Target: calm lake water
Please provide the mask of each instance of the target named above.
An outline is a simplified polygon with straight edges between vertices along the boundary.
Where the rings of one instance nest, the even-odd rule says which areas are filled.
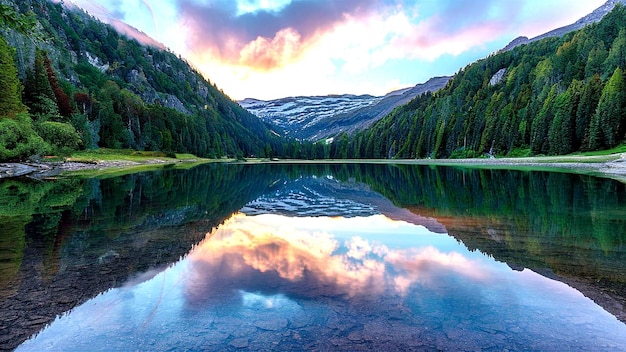
[[[24,351],[123,350],[428,350],[626,351],[626,185],[617,181],[573,174],[393,165],[206,165],[187,170],[165,170],[106,179],[10,180],[0,182],[0,349]]]

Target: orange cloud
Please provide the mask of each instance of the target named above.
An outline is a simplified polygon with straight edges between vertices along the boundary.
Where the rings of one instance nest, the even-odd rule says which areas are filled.
[[[259,37],[255,40],[247,44],[240,52],[239,64],[264,70],[269,70],[277,67],[281,67],[295,60],[303,51],[303,46],[301,42],[301,37],[298,32],[291,28],[280,30],[271,40],[263,37]]]
[[[304,0],[291,2],[279,11],[259,10],[255,12],[242,14],[238,13],[237,2],[233,1],[211,3],[211,6],[201,5],[189,0],[177,0],[181,21],[188,33],[187,43],[194,50],[216,56],[223,62],[234,63],[261,70],[269,70],[281,67],[302,55],[306,48],[316,42],[320,36],[331,31],[337,25],[344,22],[347,15],[362,17],[375,12],[380,4],[378,0],[343,0],[339,2],[328,0]]]

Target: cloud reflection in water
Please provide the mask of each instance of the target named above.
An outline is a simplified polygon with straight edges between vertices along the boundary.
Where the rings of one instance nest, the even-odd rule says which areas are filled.
[[[455,251],[444,252],[433,245],[398,247],[398,239],[395,235],[391,244],[384,243],[385,236],[369,236],[373,234],[389,234],[389,227],[410,228],[413,232],[398,234],[408,241],[420,236],[415,226],[392,221],[381,215],[364,218],[345,219],[325,218],[291,218],[275,215],[248,216],[238,213],[208,236],[189,256],[190,272],[184,288],[188,303],[192,305],[211,305],[233,300],[242,301],[237,292],[255,292],[267,295],[282,293],[290,297],[308,298],[341,296],[353,299],[373,299],[381,295],[405,297],[412,287],[420,286],[435,290],[443,279],[451,275],[474,281],[488,281],[490,268],[479,261],[468,258]],[[444,241],[450,238],[444,235],[437,235]]]

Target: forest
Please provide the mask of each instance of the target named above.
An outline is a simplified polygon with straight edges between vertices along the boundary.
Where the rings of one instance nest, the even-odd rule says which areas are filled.
[[[160,151],[165,154],[189,153],[208,158],[255,156],[268,156],[295,149],[296,142],[281,138],[280,133],[243,109],[180,57],[166,50],[141,44],[120,34],[112,28],[79,9],[68,9],[61,3],[55,4],[45,0],[27,0],[0,5],[0,83],[3,94],[0,101],[0,160],[9,161],[23,160],[34,155],[65,155],[76,149],[113,148]]]
[[[451,158],[495,156],[562,155],[574,152],[610,149],[623,141],[626,130],[626,87],[624,82],[626,65],[626,8],[619,3],[612,12],[599,22],[559,38],[549,38],[504,52],[496,53],[465,67],[457,73],[445,88],[433,94],[425,94],[400,107],[368,129],[351,136],[345,134],[335,138],[331,150],[331,158]]]
[[[156,151],[166,154],[187,153],[210,158],[278,157],[304,159],[388,158],[393,159],[555,155],[609,149],[622,143],[626,130],[626,8],[619,4],[602,21],[561,37],[546,39],[492,55],[462,68],[441,91],[421,95],[363,131],[335,136],[332,143],[312,143],[283,138],[279,128],[264,123],[227,96],[183,59],[168,50],[141,44],[120,34],[111,27],[82,11],[44,0],[26,0],[0,3],[0,125],[0,161],[17,161],[44,155],[69,155],[74,150],[104,148]]]

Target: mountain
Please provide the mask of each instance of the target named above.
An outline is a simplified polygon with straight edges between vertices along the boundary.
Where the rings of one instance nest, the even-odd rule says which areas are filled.
[[[19,104],[10,109],[0,106],[0,141],[3,145],[16,146],[7,150],[0,148],[0,160],[20,160],[35,154],[66,153],[68,149],[108,147],[158,151],[166,153],[191,153],[204,157],[240,157],[252,155],[262,156],[271,150],[274,155],[281,155],[284,142],[270,126],[242,108],[204,77],[187,62],[144,34],[123,23],[106,24],[74,6],[43,0],[6,0],[0,3],[3,17],[0,40],[9,46],[0,45],[1,54],[14,56],[14,64],[9,62],[3,72],[14,78],[16,74],[23,87]],[[15,129],[22,131],[22,138],[13,137]],[[15,92],[14,83],[10,83],[11,92]]]
[[[312,217],[325,216],[350,218],[355,217],[366,217],[381,214],[392,220],[401,221],[423,226],[435,233],[447,233],[445,228],[431,217],[424,217],[399,207],[380,194],[374,191],[366,184],[352,180],[340,181],[332,177],[326,177],[308,176],[295,179],[277,180],[273,191],[266,193],[243,207],[240,211],[246,215],[277,214],[293,217]]]
[[[524,36],[517,37],[500,51],[508,51],[520,45],[526,44],[547,38],[554,37],[560,37],[567,33],[581,29],[590,24],[598,22],[607,14],[612,11],[615,6],[619,3],[626,4],[626,0],[608,0],[607,2],[597,9],[572,24],[562,27],[553,30],[538,36],[530,39]]]
[[[408,88],[391,92],[384,96],[358,95],[347,94],[343,95],[290,97],[266,101],[249,98],[239,101],[240,105],[266,122],[274,124],[283,129],[286,135],[302,140],[316,141],[337,135],[343,132],[352,132],[364,129],[388,114],[395,108],[426,92],[434,92],[444,87],[451,77],[435,77],[424,83]]]
[[[489,56],[463,68],[438,93],[421,95],[401,106],[366,130],[334,140],[330,149],[330,158],[449,158],[491,156],[561,155],[576,152],[612,149],[624,141],[626,132],[626,7],[618,4],[599,21],[559,37],[550,37]]]

